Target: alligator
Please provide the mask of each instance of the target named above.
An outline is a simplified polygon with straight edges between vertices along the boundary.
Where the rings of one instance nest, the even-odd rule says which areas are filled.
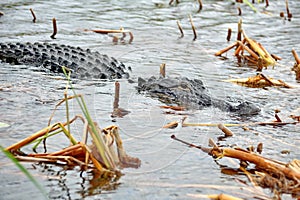
[[[143,92],[152,97],[157,99],[166,104],[174,105],[175,104],[190,109],[196,108],[197,109],[202,109],[205,107],[213,106],[218,108],[223,111],[235,113],[241,115],[253,115],[259,113],[260,109],[254,104],[250,102],[235,99],[234,101],[229,98],[226,100],[215,98],[210,94],[208,89],[204,85],[202,81],[198,79],[191,79],[184,77],[165,78],[161,76],[157,78],[153,76],[146,80],[140,77],[138,80],[138,84],[137,88],[138,92],[142,93]]]
[[[73,77],[82,78],[109,79],[129,78],[130,67],[126,68],[124,64],[118,61],[114,57],[109,57],[98,52],[71,46],[45,43],[0,43],[0,60],[11,64],[35,66],[42,70],[63,73],[61,66],[66,66],[72,70]],[[224,111],[235,112],[242,115],[249,115],[258,113],[261,110],[253,104],[247,101],[243,101],[236,103],[221,99],[213,98],[203,84],[202,80],[183,78],[185,77],[169,78],[158,78],[152,77],[147,80],[139,77],[137,88],[139,92],[145,92],[152,97],[157,98],[161,101],[167,104],[176,104],[184,106],[188,108],[195,108],[200,109],[204,107],[214,106]]]
[[[78,78],[111,79],[128,78],[131,67],[126,68],[124,64],[111,57],[99,53],[99,52],[88,49],[85,50],[79,47],[75,47],[67,45],[63,45],[52,43],[37,43],[0,43],[0,60],[9,63],[17,65],[26,65],[38,67],[42,71],[49,71],[59,73],[63,73],[62,66],[68,67],[72,71],[71,76]]]

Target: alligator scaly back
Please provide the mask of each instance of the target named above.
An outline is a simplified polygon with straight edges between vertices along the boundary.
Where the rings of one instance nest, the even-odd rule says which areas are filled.
[[[72,71],[72,76],[79,78],[110,79],[128,78],[129,74],[124,64],[111,57],[99,53],[99,52],[88,49],[85,50],[79,47],[49,43],[0,43],[0,60],[9,63],[17,65],[26,65],[38,67],[41,71],[49,71],[58,73],[62,73],[62,66],[69,67]]]

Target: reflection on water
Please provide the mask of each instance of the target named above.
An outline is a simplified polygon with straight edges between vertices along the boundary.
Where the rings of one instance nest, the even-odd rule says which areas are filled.
[[[241,17],[248,36],[263,44],[270,52],[283,58],[279,65],[264,71],[266,75],[297,85],[294,74],[290,69],[294,65],[291,49],[300,51],[299,40],[300,21],[298,17],[299,2],[289,0],[290,9],[294,16],[291,21],[285,21],[279,17],[279,11],[285,11],[285,1],[272,1],[267,9],[263,4],[255,4],[258,10],[266,12],[254,13],[247,5],[241,4],[242,16],[237,16],[237,6],[230,1],[205,1],[201,13],[196,13],[198,6],[197,1],[182,1],[178,6],[169,6],[167,1],[140,1],[133,3],[127,0],[121,1],[17,1],[0,1],[0,11],[6,14],[0,18],[0,41],[45,42],[54,42],[50,38],[52,31],[52,18],[56,17],[58,25],[57,43],[93,49],[117,58],[132,68],[131,81],[120,80],[121,86],[120,107],[130,111],[129,115],[112,122],[111,115],[113,99],[114,83],[110,81],[86,81],[76,80],[74,85],[78,92],[84,95],[92,115],[101,127],[114,124],[120,126],[124,146],[130,155],[138,157],[143,161],[140,169],[127,169],[121,170],[125,175],[104,186],[97,176],[84,172],[81,177],[77,170],[68,170],[50,165],[36,166],[38,170],[26,165],[35,176],[42,182],[52,199],[91,199],[100,197],[110,199],[122,198],[135,199],[186,199],[189,194],[205,194],[226,192],[232,194],[239,192],[239,183],[232,181],[232,177],[221,173],[220,167],[215,164],[211,158],[195,149],[188,148],[171,140],[170,135],[175,134],[179,137],[196,144],[207,145],[208,138],[216,139],[221,133],[216,127],[187,127],[177,131],[160,129],[163,125],[171,121],[179,120],[181,116],[164,114],[159,107],[162,103],[136,92],[137,76],[146,78],[158,74],[160,63],[166,63],[168,76],[184,76],[201,79],[209,90],[211,95],[220,98],[229,96],[252,101],[261,107],[261,113],[250,118],[242,119],[223,112],[214,107],[189,111],[188,121],[198,123],[245,123],[274,120],[274,109],[281,109],[280,115],[284,120],[299,107],[299,89],[268,88],[264,89],[247,88],[222,82],[223,79],[248,77],[257,73],[252,69],[239,63],[229,52],[225,60],[213,56],[215,52],[227,46],[226,37],[228,28],[232,28],[234,38],[237,28],[237,22]],[[55,105],[63,96],[65,81],[61,78],[35,71],[24,66],[16,67],[0,62],[0,105],[1,109],[0,122],[9,123],[10,127],[0,129],[0,145],[7,146],[45,127],[51,112]],[[300,143],[299,126],[289,125],[281,127],[252,127],[254,132],[245,131],[238,127],[231,128],[235,136],[219,142],[223,145],[232,144],[243,147],[263,142],[264,146],[263,155],[287,162],[292,159],[300,157],[299,150]],[[0,170],[1,184],[0,193],[5,194],[4,199],[31,198],[31,186],[18,183],[27,183],[26,177],[19,176],[17,171],[8,160],[0,161]],[[134,38],[132,44],[112,44],[112,37],[84,31],[84,29],[118,29],[122,27],[133,32]],[[187,14],[191,14],[198,33],[198,38],[195,42]],[[58,138],[50,148],[59,149],[67,146]],[[177,28],[176,20],[181,22],[185,36],[179,40],[180,33]],[[231,190],[203,186],[205,185],[229,185]],[[55,120],[64,121],[64,111],[59,109]],[[29,8],[33,8],[37,17],[37,23],[33,23]],[[74,102],[71,112],[73,116],[80,111]],[[291,154],[281,154],[281,150],[289,150]],[[75,136],[81,137],[79,127]],[[237,163],[231,167],[238,167]],[[43,167],[49,167],[43,171]]]

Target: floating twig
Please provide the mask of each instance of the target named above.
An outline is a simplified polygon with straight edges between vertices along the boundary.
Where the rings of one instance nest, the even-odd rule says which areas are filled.
[[[202,0],[198,0],[199,6],[199,8],[197,12],[200,12],[201,11],[203,7],[202,4]]]
[[[164,63],[163,62],[160,66],[160,75],[164,78],[165,78],[166,68],[166,64]]]
[[[177,19],[177,25],[179,30],[181,34],[180,38],[184,37],[184,33],[180,23]]]
[[[102,34],[110,34],[110,33],[114,34],[121,33],[122,35],[121,40],[125,38],[126,37],[126,33],[128,33],[130,37],[129,42],[128,40],[129,45],[133,41],[134,37],[131,31],[125,30],[123,29],[125,28],[120,28],[120,30],[106,29],[94,29],[90,30],[86,29],[83,31],[91,31],[95,33]],[[116,43],[118,42],[119,38],[117,36],[113,36],[113,42]]]
[[[228,43],[231,39],[232,28],[231,30],[231,28],[228,28],[227,39]]]
[[[53,27],[53,33],[50,37],[53,39],[56,39],[55,36],[57,33],[57,28],[56,19],[54,18],[52,19]]]
[[[30,8],[30,11],[33,17],[33,20],[32,20],[34,24],[36,21],[36,16],[32,8]]]
[[[206,153],[209,153],[211,150],[211,148],[208,148],[200,146],[194,145],[196,144],[189,143],[176,137],[175,135],[171,135],[171,137],[172,139],[180,142],[190,147],[196,148],[201,150]]]
[[[189,15],[189,17],[192,28],[194,36],[193,40],[195,41],[197,38],[197,33],[194,25],[193,22],[191,15]]]

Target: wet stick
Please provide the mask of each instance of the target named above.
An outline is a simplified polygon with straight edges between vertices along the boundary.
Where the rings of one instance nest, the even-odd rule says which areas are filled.
[[[226,127],[222,124],[218,124],[218,128],[221,130],[222,130],[223,133],[225,133],[225,137],[229,137],[233,136],[233,132]]]
[[[235,42],[234,43],[227,47],[215,53],[215,56],[219,56],[233,48],[239,45],[237,44],[239,43]]]
[[[269,0],[266,0],[266,7],[265,5],[266,9],[269,5]]]
[[[292,13],[290,13],[288,4],[288,0],[285,1],[286,4],[286,8],[288,20],[290,21],[292,17]]]
[[[120,88],[120,84],[117,80],[115,83],[115,93],[114,102],[113,106],[114,110],[119,108],[119,100]]]
[[[300,63],[300,59],[297,53],[294,49],[292,49],[292,53],[295,59],[297,65],[299,65]]]
[[[203,0],[198,0],[199,6],[199,8],[197,12],[199,13],[202,9],[203,8],[202,1]]]
[[[177,25],[179,30],[181,34],[180,38],[184,37],[184,33],[180,23],[177,19]]]
[[[237,7],[238,11],[238,16],[241,16],[242,14],[241,8],[239,7]]]
[[[53,27],[53,33],[50,37],[53,39],[56,39],[55,36],[57,33],[57,28],[56,19],[54,18],[52,19]]]
[[[189,15],[189,17],[192,28],[194,36],[193,40],[195,41],[197,38],[197,33],[194,25],[193,22],[191,15]]]
[[[242,19],[240,19],[238,23],[238,27],[237,40],[239,41],[243,40],[241,39],[242,37]]]
[[[228,28],[227,41],[229,42],[231,38],[232,29],[230,28]]]
[[[34,24],[36,21],[36,16],[32,8],[30,8],[30,11],[33,17],[33,20],[32,20]]]

